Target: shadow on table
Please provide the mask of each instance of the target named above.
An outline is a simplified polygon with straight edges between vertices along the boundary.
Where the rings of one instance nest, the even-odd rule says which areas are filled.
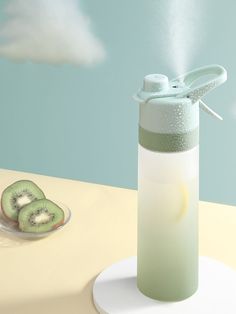
[[[6,305],[0,307],[0,313],[5,314],[98,314],[93,304],[92,295],[92,291],[93,285],[95,278],[93,279],[89,281],[82,291],[74,294],[66,295],[60,295],[56,297],[51,297],[33,300],[23,303],[24,302],[19,302]]]

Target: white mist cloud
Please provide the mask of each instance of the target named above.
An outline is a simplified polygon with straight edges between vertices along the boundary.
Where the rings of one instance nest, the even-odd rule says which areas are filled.
[[[8,0],[5,9],[8,19],[0,25],[0,57],[16,60],[23,61],[43,62],[56,64],[65,63],[80,65],[90,65],[103,60],[105,56],[105,51],[101,43],[91,31],[89,19],[83,14],[78,4],[78,0]]]
[[[174,69],[176,75],[182,74],[189,69],[202,41],[204,36],[203,26],[204,18],[204,12],[206,4],[203,0],[161,0],[157,1],[153,1],[151,6],[153,18],[151,24],[153,44],[157,47],[157,54],[173,71]]]
[[[199,0],[170,0],[166,3],[167,5],[167,10],[168,26],[167,37],[169,41],[169,56],[175,59],[174,63],[177,74],[181,74],[185,72],[188,68],[196,52],[199,46],[200,38],[201,25],[199,16],[200,14],[201,4]]]

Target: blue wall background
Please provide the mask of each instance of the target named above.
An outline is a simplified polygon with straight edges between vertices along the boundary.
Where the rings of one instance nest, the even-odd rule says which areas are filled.
[[[15,63],[0,59],[0,88],[1,94],[0,139],[1,146],[0,159],[0,167],[88,181],[122,187],[137,188],[137,137],[138,107],[131,97],[140,85],[145,74],[154,72],[165,73],[171,77],[175,75],[168,65],[168,59],[165,63],[158,53],[159,47],[152,42],[149,19],[159,19],[158,13],[152,11],[154,0],[128,1],[102,0],[98,1],[84,0],[81,5],[93,21],[94,30],[104,43],[109,56],[104,63],[95,67],[87,68],[68,66],[55,66],[27,63]],[[219,63],[227,68],[229,75],[229,82],[205,98],[208,104],[224,116],[224,122],[219,122],[202,113],[201,117],[200,184],[200,198],[205,200],[232,204],[236,204],[236,146],[234,137],[236,133],[236,117],[232,113],[236,105],[235,85],[236,81],[236,48],[235,21],[236,2],[227,0],[227,8],[224,3],[208,0],[201,4],[204,13],[203,18],[204,26],[202,30],[205,39],[191,65],[192,68],[211,63]],[[159,5],[165,0],[156,1]],[[1,12],[4,1],[0,5]]]

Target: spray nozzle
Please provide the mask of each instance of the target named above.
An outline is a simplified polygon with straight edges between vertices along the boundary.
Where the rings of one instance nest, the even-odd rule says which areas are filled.
[[[199,101],[199,105],[204,111],[218,119],[223,120],[220,116],[205,104],[201,99],[207,93],[212,90],[226,81],[227,77],[227,72],[222,66],[218,65],[209,65],[186,73],[174,79],[169,82],[167,77],[163,75],[158,74],[154,74],[148,75],[144,78],[144,83],[143,87],[134,97],[135,100],[146,103],[153,99],[166,97],[189,98],[193,104]],[[196,86],[195,82],[205,77],[209,77],[207,81]]]

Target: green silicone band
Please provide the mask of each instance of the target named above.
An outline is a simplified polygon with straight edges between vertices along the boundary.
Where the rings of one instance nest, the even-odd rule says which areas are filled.
[[[139,143],[145,148],[152,151],[167,152],[176,152],[185,151],[190,149],[198,145],[199,141],[199,129],[198,127],[188,132],[184,133],[171,134],[161,133],[157,133],[149,131],[139,126]]]

